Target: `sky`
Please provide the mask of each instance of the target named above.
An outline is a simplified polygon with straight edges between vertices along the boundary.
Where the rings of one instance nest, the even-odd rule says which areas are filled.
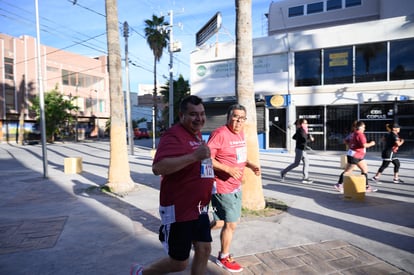
[[[129,77],[130,90],[133,94],[138,92],[138,84],[153,84],[154,80],[153,71],[153,55],[146,41],[144,31],[146,19],[151,19],[153,15],[165,17],[165,21],[170,22],[170,11],[173,15],[173,40],[181,42],[182,47],[181,52],[174,53],[173,66],[173,76],[176,80],[180,74],[191,83],[190,78],[190,54],[195,48],[195,35],[217,12],[221,13],[223,21],[222,27],[218,34],[218,42],[235,41],[235,0],[118,0],[118,17],[120,29],[120,49],[122,58],[124,91],[126,87],[124,64],[125,56],[125,40],[122,27],[124,22],[128,22],[130,29],[128,41]],[[38,4],[41,44],[91,57],[107,55],[105,11],[105,0],[38,0]],[[36,37],[36,23],[35,0],[0,0],[0,32],[17,37],[24,35]],[[267,36],[267,21],[265,15],[268,11],[272,0],[252,0],[252,14],[253,38]],[[157,66],[157,81],[160,85],[169,81],[169,51],[165,49],[162,57]],[[206,43],[211,44],[215,43],[216,35]]]

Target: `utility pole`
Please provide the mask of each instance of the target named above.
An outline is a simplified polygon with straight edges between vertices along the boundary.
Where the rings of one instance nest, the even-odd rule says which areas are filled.
[[[170,56],[169,71],[169,127],[173,126],[174,120],[174,97],[173,76],[173,55],[174,51],[173,30],[173,12],[171,9],[169,13],[170,18],[169,31],[169,52]]]
[[[174,97],[173,76],[174,71],[173,68],[173,56],[174,52],[178,52],[181,51],[181,45],[180,41],[174,42],[173,37],[173,26],[174,28],[173,19],[173,12],[171,9],[169,12],[170,20],[169,25],[164,27],[164,30],[168,28],[169,36],[169,52],[170,56],[169,69],[169,127],[173,126],[174,120]],[[178,26],[181,26],[180,22]]]
[[[39,96],[40,106],[40,111],[41,133],[42,150],[43,158],[43,170],[44,178],[48,178],[48,171],[47,167],[48,161],[47,162],[46,133],[45,111],[44,108],[44,97],[43,84],[41,64],[41,53],[40,46],[41,48],[40,38],[39,13],[38,4],[38,0],[35,0],[36,20],[37,51],[38,81]]]
[[[128,45],[129,27],[127,21],[125,21],[123,26],[124,28],[125,48],[125,65],[126,83],[127,87],[126,92],[127,117],[127,126],[128,124],[127,132],[128,140],[130,147],[130,154],[134,156],[134,142],[132,132],[132,127],[131,110],[130,91],[129,74],[128,49]]]

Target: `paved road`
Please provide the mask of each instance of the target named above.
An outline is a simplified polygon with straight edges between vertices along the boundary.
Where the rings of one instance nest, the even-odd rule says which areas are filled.
[[[159,178],[151,173],[151,154],[147,144],[136,142],[134,154],[129,156],[131,176],[136,184],[136,189],[124,197],[111,196],[96,191],[96,187],[106,183],[109,160],[109,143],[105,141],[75,143],[58,143],[47,146],[48,178],[43,178],[42,149],[40,145],[22,147],[14,144],[0,144],[0,186],[1,190],[0,211],[0,274],[128,274],[130,263],[135,262],[147,263],[164,256],[156,234],[159,225],[158,206]],[[383,176],[384,183],[376,185],[380,192],[367,195],[363,202],[345,200],[332,187],[341,171],[339,167],[339,157],[338,153],[316,152],[311,153],[311,177],[316,181],[312,184],[302,184],[298,179],[301,173],[299,168],[288,174],[286,182],[280,183],[278,177],[280,170],[293,161],[293,155],[276,151],[261,151],[261,157],[263,194],[267,197],[284,201],[289,207],[288,211],[276,216],[264,218],[243,218],[237,230],[231,251],[246,269],[240,274],[414,274],[414,224],[412,216],[414,189],[414,158],[402,158],[401,178],[407,182],[400,185],[390,184],[392,167]],[[82,156],[83,172],[79,174],[64,174],[64,157]],[[372,172],[380,166],[379,156],[370,153],[367,158]],[[213,231],[213,262],[219,248],[219,231]],[[210,261],[208,274],[226,274]],[[189,274],[188,270],[181,274]]]

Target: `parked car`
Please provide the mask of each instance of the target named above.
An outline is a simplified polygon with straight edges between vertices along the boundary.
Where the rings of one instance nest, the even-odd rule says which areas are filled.
[[[37,124],[30,124],[25,130],[25,134],[24,138],[26,143],[29,144],[37,144],[40,142],[41,138],[41,136],[40,125],[36,123]]]
[[[139,139],[146,138],[146,139],[150,138],[150,136],[148,132],[148,129],[146,128],[135,128],[134,131],[134,137],[135,139]]]

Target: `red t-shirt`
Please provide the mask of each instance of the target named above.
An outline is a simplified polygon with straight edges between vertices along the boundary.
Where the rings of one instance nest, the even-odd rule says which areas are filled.
[[[352,151],[351,155],[355,158],[359,159],[363,159],[366,153],[366,149],[363,145],[367,143],[366,137],[364,133],[360,131],[354,131],[350,139],[349,146],[350,151]]]
[[[219,162],[228,166],[237,167],[244,169],[246,165],[247,155],[247,149],[243,131],[240,133],[234,133],[225,125],[218,128],[211,133],[208,143],[211,153],[211,157]],[[215,170],[214,172],[216,181],[217,193],[224,194],[228,194],[240,189],[242,177],[237,179],[224,172]]]
[[[162,176],[161,180],[160,195],[160,206],[174,206],[175,210],[175,221],[180,222],[185,221],[196,220],[200,214],[199,208],[209,205],[214,178],[201,178],[200,167],[201,169],[201,162],[197,161],[174,173],[168,175]],[[190,154],[200,146],[201,134],[197,137],[185,129],[182,125],[178,123],[166,131],[160,140],[155,157],[153,162],[156,163],[161,160],[168,157],[175,157]]]

